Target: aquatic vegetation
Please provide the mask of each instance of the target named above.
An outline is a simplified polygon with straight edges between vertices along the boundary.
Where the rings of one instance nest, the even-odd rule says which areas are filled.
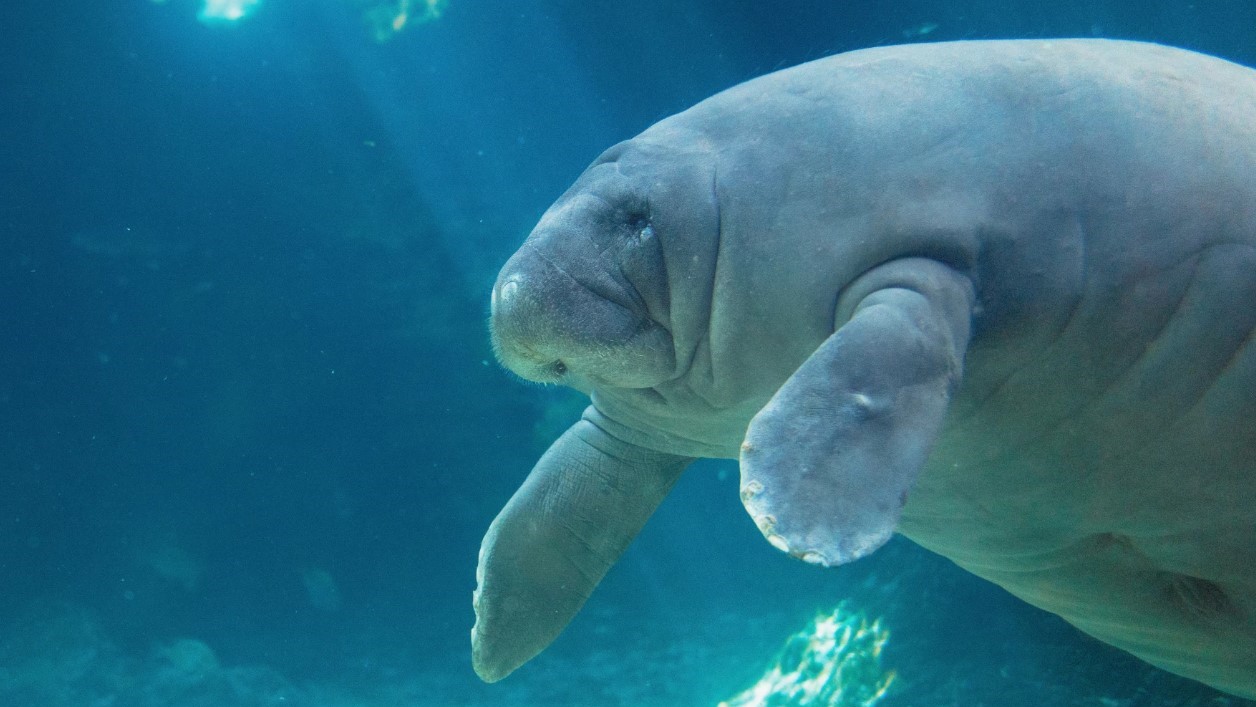
[[[819,615],[803,630],[790,637],[774,663],[756,684],[728,700],[719,703],[719,707],[870,707],[882,700],[895,678],[895,672],[883,670],[880,663],[881,651],[890,634],[877,620],[870,623],[863,615],[840,606],[831,613]]]
[[[407,27],[428,22],[440,18],[449,0],[389,0],[383,3],[376,0],[357,0],[359,4],[365,6],[364,17],[376,41],[383,42],[387,41]]]
[[[381,42],[387,41],[407,27],[421,24],[440,18],[448,4],[448,0],[346,0],[351,6],[359,8],[366,23],[376,41]],[[201,0],[201,8],[196,15],[202,23],[214,25],[233,24],[250,17],[260,6],[262,0]],[[166,5],[169,0],[150,0],[153,4]]]

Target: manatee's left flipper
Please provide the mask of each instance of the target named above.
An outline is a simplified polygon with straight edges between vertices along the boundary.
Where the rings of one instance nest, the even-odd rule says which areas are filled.
[[[908,494],[939,433],[951,395],[958,383],[968,341],[974,296],[970,279],[933,259],[911,258],[889,262],[863,275],[844,292],[838,306],[839,328],[797,370],[750,423],[740,456],[743,503],[762,532],[774,546],[806,561],[831,566],[852,560],[876,550],[891,537]]]
[[[595,425],[599,414],[591,408],[582,419],[555,441],[489,528],[481,546],[474,603],[476,623],[472,631],[472,658],[475,672],[488,683],[503,678],[549,645],[570,621],[672,487],[691,459],[655,452],[616,439]]]

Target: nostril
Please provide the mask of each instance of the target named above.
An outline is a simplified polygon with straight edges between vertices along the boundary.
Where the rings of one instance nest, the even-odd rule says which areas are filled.
[[[519,282],[517,278],[511,278],[493,289],[491,293],[490,302],[490,313],[495,315],[500,307],[508,304],[517,294],[519,287]]]

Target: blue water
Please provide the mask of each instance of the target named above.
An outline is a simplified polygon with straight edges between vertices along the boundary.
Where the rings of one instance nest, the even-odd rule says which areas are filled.
[[[702,462],[687,475],[571,627],[548,652],[499,685],[482,685],[470,669],[471,590],[482,533],[540,453],[581,406],[571,393],[523,385],[494,364],[484,327],[491,278],[543,210],[602,149],[727,86],[768,71],[849,49],[907,41],[994,37],[1099,36],[1157,40],[1256,65],[1256,5],[1248,0],[1181,2],[915,2],[450,0],[439,18],[378,42],[362,17],[374,0],[265,0],[239,23],[203,23],[195,0],[15,1],[0,11],[0,635],[0,705],[711,705],[752,684],[790,634],[843,599],[891,631],[883,662],[899,679],[884,705],[1253,705],[1141,664],[902,540],[851,566],[823,572],[786,558],[763,541],[738,504],[734,466]]]

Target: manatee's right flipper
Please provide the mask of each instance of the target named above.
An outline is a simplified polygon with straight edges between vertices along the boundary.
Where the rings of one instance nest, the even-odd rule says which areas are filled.
[[[474,669],[483,680],[495,683],[547,647],[575,615],[609,568],[614,564],[692,460],[645,449],[615,439],[590,422],[587,415],[555,441],[491,525],[481,546],[474,603],[476,623],[472,631],[472,659]]]
[[[969,278],[936,261],[915,258],[891,261],[863,275],[842,297],[854,299],[853,312],[786,382],[751,422],[740,454],[743,504],[771,544],[807,561],[828,566],[844,563],[872,552],[891,538],[906,498],[937,437],[953,390],[958,384],[968,340],[974,293]]]

